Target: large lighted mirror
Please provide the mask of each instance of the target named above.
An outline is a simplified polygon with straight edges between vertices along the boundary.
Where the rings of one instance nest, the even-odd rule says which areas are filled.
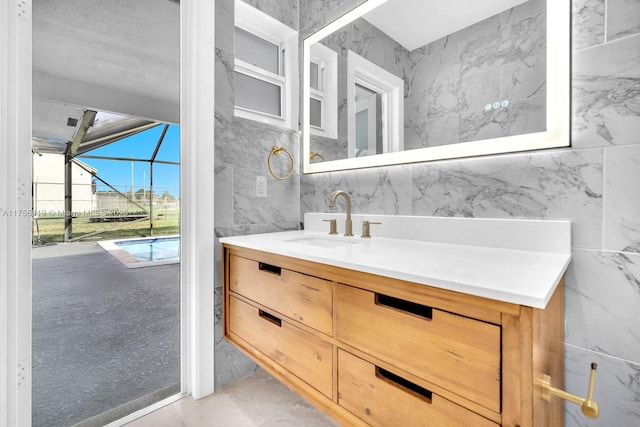
[[[304,40],[303,135],[303,172],[309,173],[570,146],[570,0],[368,0]]]

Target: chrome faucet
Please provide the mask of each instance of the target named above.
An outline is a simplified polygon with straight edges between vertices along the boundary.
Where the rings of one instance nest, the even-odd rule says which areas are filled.
[[[351,208],[351,202],[349,196],[344,190],[338,190],[331,194],[329,205],[330,208],[333,208],[336,200],[337,196],[341,195],[344,197],[346,204],[346,210],[345,231],[345,236],[353,236],[352,231]]]

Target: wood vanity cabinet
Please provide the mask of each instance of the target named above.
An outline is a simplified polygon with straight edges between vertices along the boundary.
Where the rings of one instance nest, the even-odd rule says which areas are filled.
[[[224,244],[223,248],[224,282],[224,335],[266,370],[345,426],[460,426],[559,427],[564,425],[564,408],[561,399],[541,400],[536,381],[543,374],[563,379],[563,283],[559,284],[551,300],[544,310],[508,303],[342,268]]]

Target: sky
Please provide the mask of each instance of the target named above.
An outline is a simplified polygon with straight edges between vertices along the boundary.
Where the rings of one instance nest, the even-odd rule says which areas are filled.
[[[97,175],[122,192],[130,192],[133,184],[134,192],[144,187],[148,192],[150,183],[150,166],[149,162],[105,160],[79,157],[78,159],[98,170]],[[164,126],[161,125],[87,153],[85,155],[142,159],[150,159],[161,135]],[[165,190],[175,197],[179,199],[179,166],[154,163],[154,193],[161,195]],[[179,162],[179,125],[170,125],[155,160]],[[97,180],[97,191],[110,191],[111,189]]]

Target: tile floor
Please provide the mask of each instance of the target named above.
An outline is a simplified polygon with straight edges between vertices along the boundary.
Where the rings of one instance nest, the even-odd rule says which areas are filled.
[[[127,427],[175,427],[179,426],[190,427],[212,426],[219,427],[312,427],[339,426],[335,422],[262,370],[217,392],[213,395],[196,401],[187,397],[128,424]]]

